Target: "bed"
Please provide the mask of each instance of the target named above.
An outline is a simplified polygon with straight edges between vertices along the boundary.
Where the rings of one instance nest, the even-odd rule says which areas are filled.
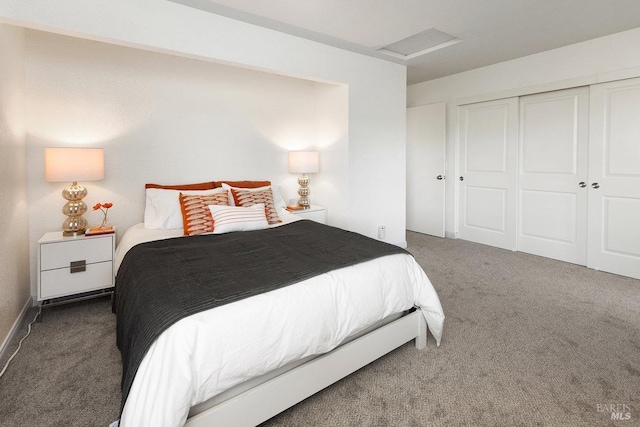
[[[402,251],[311,276],[295,283],[237,300],[181,318],[163,331],[147,349],[124,396],[120,426],[228,426],[257,425],[414,338],[419,349],[425,347],[428,327],[439,345],[444,317],[437,294],[426,275],[410,254]],[[117,249],[115,266],[118,276],[114,306],[118,297],[118,283],[122,283],[120,266],[137,264],[134,255],[139,248],[152,245],[152,251],[163,250],[165,244],[186,244],[191,237],[183,235],[183,229],[149,229],[142,223],[130,228],[123,237]],[[299,219],[279,210],[280,221],[260,231],[237,232],[260,237],[254,240],[262,241],[272,234],[291,234],[290,230],[311,230],[317,234],[337,232],[334,228]],[[197,236],[204,242],[221,238],[214,236]]]

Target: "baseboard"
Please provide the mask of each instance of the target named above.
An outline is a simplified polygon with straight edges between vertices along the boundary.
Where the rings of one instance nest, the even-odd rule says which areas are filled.
[[[9,333],[0,346],[0,360],[4,360],[5,353],[9,347],[13,340],[15,336],[18,332],[22,324],[25,319],[29,309],[32,307],[32,299],[33,298],[29,297],[24,306],[20,314],[15,321],[11,328]]]

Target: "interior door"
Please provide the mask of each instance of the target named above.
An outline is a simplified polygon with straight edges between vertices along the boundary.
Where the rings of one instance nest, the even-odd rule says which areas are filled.
[[[445,163],[446,123],[446,103],[437,103],[427,105],[407,108],[407,229],[409,230],[441,237],[445,236],[445,183],[444,179]]]
[[[516,213],[518,122],[518,98],[509,98],[500,100],[460,106],[458,131],[459,143],[459,152],[458,201],[458,234],[460,238],[507,249],[516,250]]]
[[[519,121],[518,236],[518,250],[529,253],[583,265],[587,262],[587,204],[588,190],[586,186],[588,175],[588,125],[589,89],[584,87],[520,97]]]
[[[628,276],[640,279],[640,79],[630,79],[591,86],[590,107],[589,197],[589,224],[588,267]]]

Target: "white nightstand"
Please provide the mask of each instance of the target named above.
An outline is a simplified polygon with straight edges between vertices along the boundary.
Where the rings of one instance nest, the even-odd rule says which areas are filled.
[[[114,276],[113,265],[115,245],[115,233],[93,236],[63,237],[61,231],[46,233],[38,242],[38,248],[37,267],[38,271],[37,284],[37,301],[45,301],[57,298],[110,288],[114,287]]]
[[[326,225],[326,208],[319,206],[315,205],[311,205],[309,209],[302,209],[293,211],[289,211],[293,214],[298,216],[302,218],[312,220]]]

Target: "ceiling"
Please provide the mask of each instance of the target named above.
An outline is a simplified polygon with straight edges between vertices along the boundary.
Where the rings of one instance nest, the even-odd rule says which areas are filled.
[[[407,84],[413,84],[580,42],[635,28],[640,27],[640,0],[268,0],[170,0],[195,8],[363,54],[407,65]],[[418,49],[417,55],[394,54],[380,49],[426,30],[426,45],[420,39],[409,44],[408,51]]]

